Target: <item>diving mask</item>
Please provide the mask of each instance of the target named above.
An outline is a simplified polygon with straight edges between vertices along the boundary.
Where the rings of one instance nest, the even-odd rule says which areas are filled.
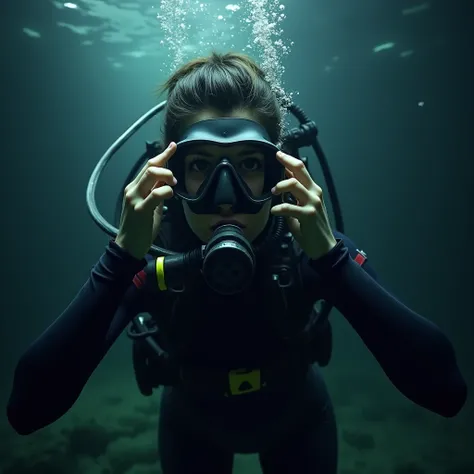
[[[264,127],[252,120],[240,118],[220,118],[200,121],[192,125],[184,132],[173,156],[168,163],[168,167],[172,171],[178,182],[173,189],[176,197],[188,203],[192,212],[199,214],[219,214],[221,205],[232,205],[232,213],[254,214],[260,211],[265,203],[272,198],[271,189],[284,177],[284,169],[275,156],[280,149],[272,143]]]

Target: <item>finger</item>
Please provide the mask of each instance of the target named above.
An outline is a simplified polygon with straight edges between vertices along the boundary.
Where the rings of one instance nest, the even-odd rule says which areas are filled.
[[[301,183],[305,187],[309,190],[313,187],[314,183],[305,166],[303,162],[298,159],[279,151],[276,155],[277,159],[297,178]]]
[[[147,162],[135,179],[134,182],[137,183],[141,178],[146,171],[150,166],[160,167],[164,167],[168,161],[174,154],[177,148],[175,142],[171,142],[168,147],[161,153],[147,161]]]
[[[166,185],[155,189],[143,200],[136,205],[135,210],[138,212],[145,212],[143,213],[153,212],[160,203],[164,200],[170,199],[174,196],[173,190],[170,186]]]
[[[132,189],[132,193],[136,194],[143,198],[149,195],[152,190],[164,184],[166,184],[170,186],[174,186],[177,182],[177,181],[172,172],[172,171],[167,168],[153,167],[148,168],[142,176],[141,180],[139,181],[134,189]]]
[[[314,207],[310,206],[300,206],[288,203],[283,203],[273,206],[271,209],[271,214],[278,216],[293,217],[298,219],[310,217],[315,215],[316,211]]]
[[[149,160],[149,163],[154,166],[164,167],[171,157],[173,156],[177,149],[177,147],[176,143],[172,141],[166,149],[161,153],[155,157]]]
[[[301,205],[306,205],[309,200],[309,191],[294,177],[278,182],[272,190],[273,195],[279,195],[283,193],[292,193],[294,197],[298,200]]]

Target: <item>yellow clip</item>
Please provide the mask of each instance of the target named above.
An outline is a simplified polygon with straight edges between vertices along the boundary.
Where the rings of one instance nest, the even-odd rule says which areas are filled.
[[[259,369],[250,370],[248,369],[237,369],[229,371],[229,383],[230,391],[231,395],[236,395],[248,393],[258,391],[262,388],[261,381],[261,373]]]
[[[164,258],[165,257],[161,256],[156,259],[156,275],[158,286],[160,291],[163,291],[167,289],[165,281],[164,272]]]

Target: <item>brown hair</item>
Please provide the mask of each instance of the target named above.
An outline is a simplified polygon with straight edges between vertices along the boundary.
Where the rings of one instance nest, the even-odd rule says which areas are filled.
[[[189,62],[178,69],[158,90],[158,94],[168,93],[162,132],[163,145],[167,146],[171,141],[178,141],[180,134],[187,125],[187,122],[204,109],[211,109],[224,114],[238,109],[250,109],[258,121],[266,130],[272,142],[276,144],[281,139],[282,121],[281,104],[270,84],[266,79],[264,71],[247,55],[235,52],[221,54],[213,52],[207,57],[200,57]],[[183,251],[196,244],[197,239],[187,226],[181,204],[176,205],[176,200],[166,202],[170,211],[170,219],[166,219],[163,223],[159,238],[162,244],[172,250]]]
[[[248,56],[241,53],[231,52],[223,54],[213,52],[207,57],[200,57],[189,62],[180,68],[158,89],[158,93],[168,92],[168,96],[165,111],[163,138],[165,145],[172,141],[177,141],[180,133],[185,126],[187,121],[203,109],[211,109],[224,113],[239,109],[251,109],[257,119],[264,127],[269,135],[272,142],[276,144],[280,138],[282,116],[278,99],[261,68]]]

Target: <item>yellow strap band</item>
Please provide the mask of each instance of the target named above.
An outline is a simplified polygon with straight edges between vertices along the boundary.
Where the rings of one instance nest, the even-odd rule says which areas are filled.
[[[156,259],[156,274],[158,286],[160,291],[163,291],[167,289],[165,281],[164,272],[164,256],[161,256]]]

